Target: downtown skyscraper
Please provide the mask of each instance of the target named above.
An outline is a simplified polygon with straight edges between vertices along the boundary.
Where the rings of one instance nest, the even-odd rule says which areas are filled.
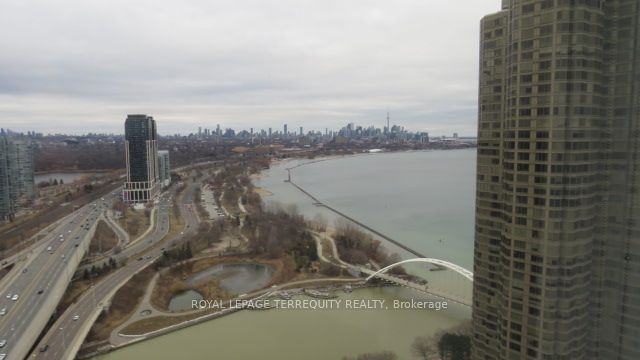
[[[127,178],[124,186],[123,195],[123,201],[133,203],[143,203],[153,200],[160,190],[157,139],[157,135],[156,122],[152,117],[144,115],[128,115],[125,124],[125,148],[127,172]]]
[[[478,154],[473,306],[473,359],[640,359],[640,2],[636,0],[503,0],[502,11],[487,16],[481,20]]]

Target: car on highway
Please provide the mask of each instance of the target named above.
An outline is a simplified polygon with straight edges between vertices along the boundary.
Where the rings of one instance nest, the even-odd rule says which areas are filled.
[[[11,298],[12,301],[17,301],[19,297],[19,296],[18,294],[14,294]]]
[[[7,299],[10,299],[12,296],[11,292],[10,294],[9,292],[6,296]]]
[[[77,314],[73,316],[73,321],[77,321],[79,318],[79,314],[78,316]]]
[[[6,357],[6,353],[1,353],[0,356],[0,360],[4,360]]]
[[[44,290],[42,289],[41,289],[36,293],[38,294],[42,294]]]
[[[22,272],[23,274],[28,272],[28,268],[24,268]]]
[[[49,346],[48,344],[43,345],[45,346],[40,347],[39,351],[42,352],[46,352],[48,350]]]
[[[1,348],[5,346],[7,342],[7,340],[3,339],[4,340],[0,340],[0,348]]]
[[[7,312],[6,307],[1,309],[0,310],[0,316],[4,316],[6,313]]]
[[[52,252],[52,246],[48,246],[47,249],[48,252]]]

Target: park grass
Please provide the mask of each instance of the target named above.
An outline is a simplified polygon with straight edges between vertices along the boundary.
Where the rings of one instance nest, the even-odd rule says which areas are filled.
[[[125,214],[117,220],[121,226],[129,235],[132,242],[145,232],[150,224],[150,219],[145,215],[145,211],[136,211],[130,207],[126,207],[126,214]]]
[[[143,298],[147,287],[149,283],[155,274],[154,270],[150,268],[146,268],[135,275],[116,292],[107,311],[102,312],[92,327],[87,337],[87,341],[96,341],[107,340],[113,330],[122,324],[133,315]]]
[[[187,314],[180,316],[156,316],[140,320],[130,324],[121,330],[120,334],[127,335],[140,335],[165,328],[174,325],[203,316],[209,312],[213,312],[218,310],[205,310],[195,313]]]
[[[94,235],[91,241],[89,251],[90,254],[103,253],[108,251],[116,246],[118,242],[117,236],[111,228],[107,225],[105,221],[99,220],[95,230]]]

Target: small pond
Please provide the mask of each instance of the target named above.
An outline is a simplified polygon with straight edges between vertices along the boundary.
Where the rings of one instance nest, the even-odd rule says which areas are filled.
[[[192,300],[196,300],[198,301],[203,299],[203,296],[199,292],[192,290],[188,290],[173,296],[169,304],[169,311],[181,311],[192,310]]]
[[[231,295],[237,295],[246,293],[263,288],[268,285],[272,278],[275,271],[273,267],[261,264],[243,263],[238,263],[234,264],[219,264],[194,274],[186,279],[187,284],[194,286],[214,279],[219,281],[219,286],[226,292]]]

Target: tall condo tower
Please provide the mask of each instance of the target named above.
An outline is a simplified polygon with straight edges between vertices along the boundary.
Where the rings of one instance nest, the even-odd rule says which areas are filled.
[[[141,203],[151,201],[158,193],[160,185],[159,180],[157,140],[156,122],[151,116],[141,115],[128,115],[125,124],[125,147],[127,171],[127,180],[124,187],[123,194],[123,201],[133,203]]]
[[[160,187],[166,187],[170,185],[171,178],[170,171],[170,158],[168,150],[158,150],[158,168]]]
[[[12,220],[19,209],[25,204],[34,199],[35,195],[34,190],[35,186],[34,175],[34,152],[32,142],[26,138],[15,138],[10,136],[0,135],[0,220]]]
[[[640,175],[640,2],[636,0],[511,0],[502,2],[502,11],[486,16],[481,20],[477,186],[474,266],[472,359],[610,359],[623,360],[640,359]]]

